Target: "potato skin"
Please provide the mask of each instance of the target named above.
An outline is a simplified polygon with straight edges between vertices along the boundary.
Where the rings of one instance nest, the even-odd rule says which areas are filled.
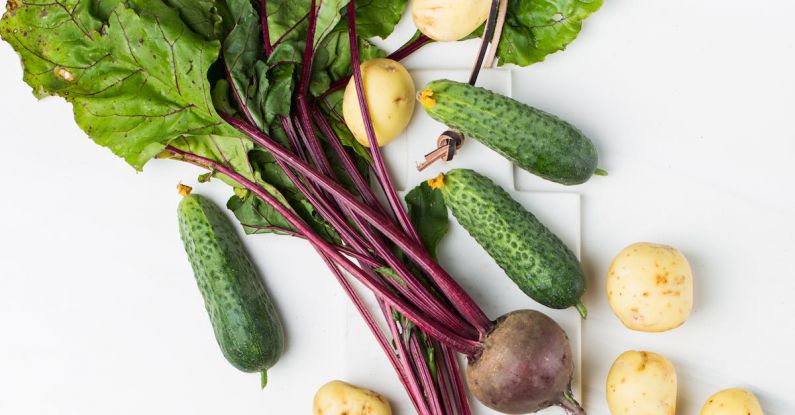
[[[337,380],[324,384],[316,393],[313,403],[313,415],[391,415],[392,411],[389,403],[384,397],[377,393],[367,389],[362,388]]]
[[[437,41],[454,41],[462,39],[471,33],[487,20],[489,14],[491,1],[487,0],[412,0],[412,17],[416,27],[425,35]]]
[[[701,410],[700,415],[763,415],[762,409],[757,399],[754,394],[746,390],[739,388],[731,388],[719,392],[710,397],[706,402]]]
[[[606,287],[609,303],[614,313],[628,329],[646,332],[662,332],[678,327],[688,319],[693,305],[693,278],[691,268],[685,256],[678,250],[670,246],[648,243],[636,243],[622,250],[613,261],[608,271],[606,282]]]
[[[618,357],[612,366],[607,377],[606,388],[607,402],[612,415],[675,415],[677,391],[677,378],[675,369],[672,363],[663,357],[655,353],[639,351],[627,351]]]
[[[415,97],[416,91],[414,82],[409,73],[401,64],[393,60],[380,58],[366,61],[361,66],[363,85],[376,137],[380,146],[387,144],[402,133],[410,122],[415,106]],[[362,117],[354,79],[352,77],[346,88],[343,99],[343,116],[346,124],[358,142],[369,148],[369,142]]]

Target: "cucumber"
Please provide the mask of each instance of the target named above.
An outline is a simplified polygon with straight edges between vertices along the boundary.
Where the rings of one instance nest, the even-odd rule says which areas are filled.
[[[419,94],[419,100],[427,113],[433,118],[476,139],[513,162],[517,166],[534,174],[551,181],[567,185],[584,184],[597,170],[598,155],[594,145],[583,133],[570,124],[552,115],[517,101],[482,88],[448,80],[437,80],[426,85]]]
[[[466,169],[455,169],[427,182],[431,187],[440,190],[446,204],[460,224],[478,242],[525,294],[545,306],[556,309],[562,309],[575,306],[585,319],[587,313],[580,300],[585,288],[585,280],[581,265],[575,255],[557,236],[492,180],[474,171]]]
[[[180,203],[178,209],[180,234],[213,327],[215,337],[226,359],[236,368],[245,372],[262,372],[263,388],[266,381],[266,371],[276,363],[284,350],[284,332],[282,323],[262,281],[251,262],[233,226],[217,205],[201,195],[186,194]]]

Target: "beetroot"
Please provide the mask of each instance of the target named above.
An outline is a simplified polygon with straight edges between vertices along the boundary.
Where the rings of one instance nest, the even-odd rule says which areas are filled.
[[[496,320],[494,328],[484,340],[482,353],[470,359],[467,369],[467,382],[475,397],[490,408],[509,414],[521,414],[535,412],[553,405],[563,406],[570,414],[586,414],[571,396],[571,384],[573,368],[571,349],[567,335],[556,322],[541,312],[530,310],[519,310],[507,314]]]
[[[469,358],[469,384],[476,398],[504,413],[526,413],[558,404],[575,415],[586,414],[571,397],[572,358],[567,336],[557,324],[538,311],[517,311],[492,322],[474,300],[434,258],[423,243],[393,185],[375,136],[362,81],[355,0],[350,0],[347,7],[348,33],[354,81],[369,143],[370,167],[377,188],[372,189],[334,129],[319,101],[309,94],[320,2],[312,0],[306,27],[308,33],[294,107],[289,115],[278,118],[288,142],[277,140],[259,127],[247,111],[237,115],[220,113],[224,120],[250,138],[254,146],[269,153],[288,179],[339,237],[339,241],[333,241],[322,235],[264,187],[230,165],[172,146],[165,148],[174,157],[203,167],[230,179],[272,208],[290,225],[279,232],[306,238],[320,255],[362,316],[392,365],[419,415],[472,415],[456,352]],[[378,324],[376,313],[366,307],[363,299],[348,279],[356,279],[375,295],[387,330]],[[404,56],[428,42],[420,36],[392,56]],[[330,150],[342,166],[343,173],[335,170],[326,150]],[[241,93],[231,84],[232,93],[241,108],[246,108]],[[383,193],[385,204],[375,195]],[[395,275],[381,274],[387,268]]]

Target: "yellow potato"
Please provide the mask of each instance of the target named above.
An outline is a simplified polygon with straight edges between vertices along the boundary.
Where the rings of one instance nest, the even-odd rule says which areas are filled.
[[[407,70],[399,63],[390,59],[373,59],[364,62],[361,66],[363,85],[376,137],[380,146],[387,144],[402,133],[409,123],[413,114],[415,103],[415,87],[414,82]],[[362,116],[354,80],[352,77],[346,88],[343,99],[343,116],[346,124],[358,142],[369,148],[369,144]]]
[[[700,413],[702,415],[763,415],[762,409],[757,399],[754,394],[746,390],[739,388],[733,388],[721,391],[710,397],[704,405]]]
[[[622,250],[613,261],[608,271],[606,286],[609,304],[615,314],[625,326],[633,330],[648,332],[658,332],[670,330],[683,324],[689,317],[693,304],[693,280],[691,268],[685,256],[678,250],[670,246],[648,243],[636,243]]]
[[[671,362],[659,355],[651,352],[627,351],[618,357],[610,369],[606,384],[606,391],[608,406],[612,415],[675,415],[677,388],[677,378],[675,369]]]
[[[412,17],[416,26],[423,34],[437,41],[455,41],[463,38],[470,34],[487,20],[489,14],[491,2],[490,0],[413,0],[412,5]]]
[[[382,396],[370,390],[357,387],[341,381],[335,380],[324,385],[318,390],[315,396],[313,404],[313,415],[391,415],[392,413],[389,402]]]

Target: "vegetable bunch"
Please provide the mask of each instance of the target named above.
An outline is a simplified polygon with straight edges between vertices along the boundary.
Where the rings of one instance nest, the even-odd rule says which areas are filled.
[[[386,55],[366,39],[389,34],[403,14],[406,0],[361,1],[325,0],[127,0],[62,0],[47,4],[10,0],[0,26],[0,35],[19,52],[25,71],[24,78],[38,97],[58,95],[72,103],[77,123],[92,139],[140,170],[152,158],[174,159],[206,168],[201,180],[220,179],[235,188],[228,205],[248,233],[278,233],[307,239],[326,263],[369,325],[420,414],[470,414],[456,352],[478,361],[491,332],[505,319],[491,320],[433,257],[434,246],[424,246],[424,230],[415,228],[394,188],[378,146],[363,89],[360,61]],[[497,53],[502,62],[528,64],[562,48],[576,36],[582,19],[602,2],[559,1],[557,5],[520,0],[511,2],[505,33]],[[369,148],[358,143],[340,118],[342,89],[351,75],[354,79]],[[353,277],[374,292],[380,306],[380,316],[370,312],[347,278]],[[399,60],[431,41],[420,33],[388,57]],[[557,343],[545,345],[559,351],[568,346],[565,335],[544,319],[541,332],[554,334]],[[563,405],[575,414],[584,412],[568,395],[542,403]],[[556,382],[563,385],[571,370],[564,367]],[[485,402],[499,408],[517,408],[516,398],[507,405]],[[528,332],[522,345],[541,341]],[[389,324],[385,333],[376,322],[383,317]],[[513,364],[522,365],[524,355],[515,355]],[[384,194],[387,204],[379,203],[378,193]],[[531,321],[519,324],[520,329],[535,324]]]

